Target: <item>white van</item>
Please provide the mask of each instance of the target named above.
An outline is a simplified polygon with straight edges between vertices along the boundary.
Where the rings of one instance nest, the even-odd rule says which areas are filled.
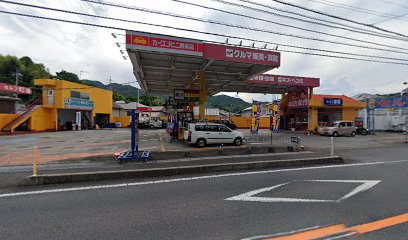
[[[239,146],[244,142],[245,138],[243,133],[236,131],[234,131],[222,124],[204,123],[197,123],[195,124],[189,124],[184,134],[184,140],[190,143],[196,144],[199,147],[203,147],[208,144],[225,144],[232,143],[237,146]]]

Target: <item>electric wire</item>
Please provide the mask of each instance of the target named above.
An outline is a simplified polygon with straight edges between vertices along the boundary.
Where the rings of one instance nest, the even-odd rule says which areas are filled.
[[[104,1],[86,0],[82,0],[82,1],[96,4],[100,4],[105,6],[109,6],[145,12],[162,15],[202,22],[214,24],[236,28],[244,29],[254,31],[268,33],[278,35],[284,35],[290,37],[302,38],[310,40],[319,41],[334,43],[336,41],[331,41],[317,38],[305,37],[300,35],[290,34],[275,31],[264,29],[256,28],[240,25],[223,22],[207,19],[200,18],[184,15],[177,14],[169,12],[155,10],[133,6],[118,4],[110,2]],[[282,26],[296,29],[325,35],[359,42],[364,43],[370,44],[378,46],[391,48],[408,51],[408,49],[378,43],[349,37],[318,31],[313,30],[295,26],[287,24],[269,21],[271,23]]]
[[[321,22],[316,22],[304,19],[286,15],[283,15],[275,12],[269,11],[262,9],[256,8],[246,5],[235,3],[230,2],[222,0],[211,0],[209,1],[217,2],[228,5],[242,8],[269,14],[272,15],[281,17],[298,21],[303,22],[329,27],[341,29],[349,31],[362,31],[368,33],[385,36],[397,38],[397,36],[378,32],[360,28],[341,23],[319,18],[314,17],[284,9],[282,9],[262,4],[250,1],[242,1],[248,3],[262,7],[271,9],[275,11],[287,13],[305,18],[315,20]],[[330,25],[326,23],[334,24],[336,25]],[[407,40],[407,37],[403,38]],[[401,38],[401,36],[398,37]]]
[[[357,54],[349,52],[344,52],[313,48],[303,47],[293,45],[277,43],[273,42],[259,40],[234,36],[222,35],[223,34],[205,32],[201,31],[182,28],[178,28],[170,26],[164,25],[154,24],[137,21],[121,19],[105,17],[101,16],[75,12],[66,10],[50,8],[49,7],[35,6],[41,9],[43,9],[67,13],[100,18],[112,20],[128,22],[147,25],[151,26],[171,28],[176,30],[187,31],[201,34],[210,35],[221,37],[225,37],[229,38],[230,37],[242,40],[253,41],[257,41],[263,43],[277,45],[281,46],[301,49],[306,50],[318,51],[339,54],[344,54],[362,57],[367,57],[383,59],[401,61],[408,61],[408,59],[399,58],[385,57],[378,56],[365,54]],[[28,4],[23,4],[26,5]]]
[[[54,18],[34,15],[8,11],[0,10],[0,14],[1,13],[12,15],[28,17],[39,19],[54,21],[59,22],[69,23],[88,26],[94,27],[98,27],[108,29],[119,30],[130,31],[132,30],[116,27],[103,25],[83,22],[79,22],[70,20]],[[319,56],[333,58],[342,59],[355,60],[369,62],[383,63],[387,64],[404,65],[408,65],[408,63],[384,61],[369,59],[349,57],[324,54],[313,53],[307,52],[302,52],[282,49],[278,51],[285,52],[294,53],[313,56]],[[222,34],[207,33],[203,32],[201,33],[214,36],[220,36],[230,38],[238,38]],[[169,27],[162,25],[149,23],[145,25],[156,26],[165,28],[169,28]],[[188,30],[184,30],[179,28],[171,27],[170,28],[178,30],[185,31],[194,32],[198,32],[200,31]],[[222,42],[210,41],[206,41],[211,43],[223,44]],[[253,39],[245,39],[249,40],[253,41]],[[272,50],[271,48],[267,50]],[[240,38],[244,40],[244,38]]]
[[[342,17],[330,14],[315,10],[304,7],[294,4],[279,0],[270,0],[279,3],[283,5],[289,6],[300,9],[306,11],[313,12],[313,13],[321,15],[332,18],[360,25],[375,29],[381,31],[394,34],[399,36],[408,37],[408,36],[401,33],[396,32],[392,31],[379,27],[375,26],[371,24],[362,23],[355,20],[349,19]],[[240,1],[251,2],[253,1],[247,0],[237,0]]]

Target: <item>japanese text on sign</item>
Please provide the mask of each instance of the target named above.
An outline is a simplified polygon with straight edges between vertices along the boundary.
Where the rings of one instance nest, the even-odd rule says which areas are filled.
[[[305,89],[299,92],[294,91],[290,91],[288,94],[288,108],[303,108],[308,106],[308,96],[307,89]]]
[[[343,104],[343,102],[341,98],[324,98],[324,105],[327,106],[342,106]]]
[[[252,60],[266,61],[273,62],[277,62],[279,61],[279,57],[277,55],[261,53],[256,52],[249,50],[244,50],[227,48],[225,56],[228,58],[238,58]]]
[[[31,88],[30,88],[14,85],[2,83],[0,83],[0,91],[11,92],[11,93],[24,94],[31,94],[32,92]]]

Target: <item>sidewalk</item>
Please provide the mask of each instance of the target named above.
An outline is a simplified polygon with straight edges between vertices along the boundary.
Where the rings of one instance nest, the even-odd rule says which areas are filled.
[[[334,162],[329,160],[328,162],[315,161],[325,156],[319,153],[307,152],[295,152],[293,153],[267,153],[259,154],[220,156],[192,158],[185,158],[166,160],[154,160],[146,163],[140,162],[130,162],[127,164],[118,164],[113,158],[110,162],[64,163],[44,164],[38,166],[38,175],[75,175],[85,173],[100,173],[129,171],[148,171],[156,169],[179,169],[169,175],[188,174],[207,172],[213,172],[229,170],[238,170],[275,167],[300,166],[314,164],[329,164]],[[7,188],[19,185],[24,178],[32,175],[32,165],[23,165],[19,166],[6,166],[0,167],[0,193],[2,188]],[[201,170],[179,170],[182,169],[195,168],[200,165]],[[233,165],[237,166],[244,163],[244,167],[240,166],[234,169]],[[309,162],[304,159],[314,159],[315,162]],[[202,166],[207,166],[206,169],[202,169]],[[128,178],[126,173],[123,178]],[[337,158],[335,162],[340,162]],[[108,176],[105,180],[110,180]],[[129,178],[135,178],[133,175]],[[115,177],[117,179],[122,177]]]

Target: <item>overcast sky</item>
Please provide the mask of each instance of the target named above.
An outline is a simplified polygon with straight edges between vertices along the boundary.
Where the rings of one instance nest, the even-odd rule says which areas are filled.
[[[107,29],[14,16],[0,13],[0,54],[7,54],[19,56],[30,56],[34,61],[44,63],[54,73],[62,69],[80,74],[86,79],[96,80],[106,83],[111,76],[114,82],[121,83],[135,81],[130,60],[124,60],[121,53],[115,43],[124,43],[124,35],[114,39],[110,33],[124,34],[124,31]],[[408,65],[397,65],[329,58],[282,52],[281,68],[269,72],[275,74],[314,77],[321,78],[321,87],[316,90],[317,93],[354,95],[358,93],[387,93],[400,91],[403,87],[402,82],[408,81]],[[408,59],[406,54],[393,53],[293,38],[280,35],[226,27],[137,11],[104,6],[75,0],[31,0],[21,1],[15,1],[68,10],[118,18],[162,24],[204,31],[251,38],[272,42],[361,54]],[[408,35],[408,2],[403,0],[284,0],[312,9],[370,24],[385,21],[375,25],[383,28]],[[276,25],[269,23],[231,15],[174,2],[170,0],[109,0],[113,2],[165,11],[281,32],[373,47],[377,46]],[[224,41],[225,39],[192,33],[159,28],[149,27],[139,24],[112,21],[35,9],[0,2],[0,9],[10,11],[118,27],[119,28],[153,32],[216,41]],[[408,49],[408,42],[376,37],[320,26],[314,24],[292,20],[250,10],[226,5],[208,0],[197,1],[187,0],[209,6],[309,29]],[[270,6],[301,13],[322,19],[335,20],[287,6],[268,0],[253,0]],[[240,93],[238,96],[248,101],[255,100],[270,100],[273,96],[269,95]],[[278,49],[303,51],[280,46]],[[330,2],[340,3],[346,5],[331,4]],[[244,45],[249,45],[253,42],[244,42]],[[229,42],[239,42],[235,38]],[[237,96],[236,92],[227,95]],[[402,16],[392,20],[393,16]],[[260,42],[255,46],[262,46]]]

